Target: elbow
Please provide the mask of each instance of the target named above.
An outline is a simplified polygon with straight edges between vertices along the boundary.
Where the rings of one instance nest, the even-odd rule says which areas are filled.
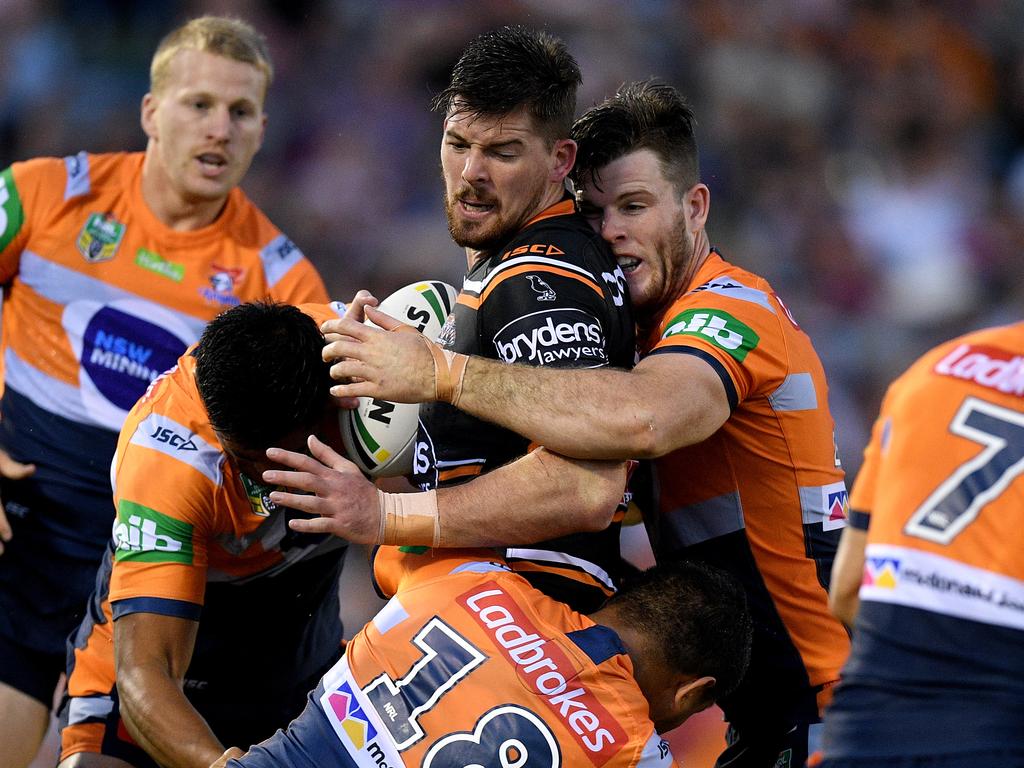
[[[690,418],[684,420],[659,418],[652,411],[641,415],[631,428],[624,441],[625,450],[620,451],[621,455],[636,459],[654,459],[666,455],[674,450],[707,440],[725,421],[706,413],[693,414]]]
[[[621,456],[638,459],[652,459],[663,455],[672,450],[673,446],[669,444],[669,437],[661,422],[653,412],[645,411],[637,415],[635,420],[630,423],[623,434]]]
[[[616,510],[622,498],[626,480],[625,463],[598,468],[589,479],[583,478],[577,487],[575,496],[578,502],[579,530],[585,532],[599,532],[604,530],[611,524]]]

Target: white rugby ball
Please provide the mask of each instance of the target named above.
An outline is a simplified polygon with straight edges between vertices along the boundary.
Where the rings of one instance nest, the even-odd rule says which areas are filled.
[[[339,411],[342,438],[350,460],[372,477],[396,477],[411,473],[418,424],[419,404],[406,404],[362,397],[356,409]],[[415,328],[432,340],[436,340],[454,306],[457,292],[451,285],[437,281],[424,281],[408,285],[394,292],[379,304],[379,310]]]

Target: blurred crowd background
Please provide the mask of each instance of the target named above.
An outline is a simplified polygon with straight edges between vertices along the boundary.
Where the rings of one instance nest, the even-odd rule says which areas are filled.
[[[276,68],[266,142],[242,187],[319,267],[334,297],[344,300],[365,286],[382,297],[407,282],[428,277],[459,284],[465,261],[446,233],[438,168],[440,118],[428,110],[463,45],[478,32],[508,22],[546,28],[565,39],[585,74],[580,110],[608,95],[623,81],[658,76],[687,93],[698,115],[703,177],[712,191],[711,240],[728,258],[766,275],[814,342],[826,365],[843,461],[853,475],[886,383],[933,343],[977,326],[1020,319],[1024,285],[1024,4],[1018,0],[867,0],[631,0],[225,0],[218,2],[99,0],[0,0],[0,167],[27,157],[144,148],[138,105],[148,86],[148,61],[161,35],[185,18],[210,12],[242,16],[267,34]]]

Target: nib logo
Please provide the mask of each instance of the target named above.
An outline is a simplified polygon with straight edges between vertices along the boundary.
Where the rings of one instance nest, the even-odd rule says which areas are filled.
[[[121,500],[113,530],[113,536],[116,546],[115,559],[119,562],[125,560],[145,562],[173,562],[191,564],[193,560],[192,539],[192,525],[168,516],[142,505],[125,500]]]

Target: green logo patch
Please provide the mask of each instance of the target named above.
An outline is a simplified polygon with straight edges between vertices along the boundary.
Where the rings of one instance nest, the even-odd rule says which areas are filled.
[[[84,258],[91,263],[106,261],[114,257],[125,232],[125,225],[110,216],[100,213],[93,213],[89,217],[82,229],[76,242],[76,246]]]
[[[243,473],[239,473],[244,488],[250,503],[253,513],[260,517],[269,517],[271,513],[277,510],[278,506],[270,500],[269,494],[276,489],[275,487],[264,485],[250,478]]]
[[[0,174],[0,251],[5,250],[21,230],[24,220],[24,214],[20,198],[13,177],[12,170],[8,168]]]
[[[681,313],[670,321],[662,337],[667,338],[677,335],[690,335],[707,339],[742,363],[748,353],[759,344],[759,336],[754,330],[727,312],[715,309],[690,309]]]
[[[121,500],[118,507],[117,523],[114,529],[114,537],[116,544],[115,560],[119,562],[126,561],[156,563],[180,563],[189,565],[193,563],[193,526],[135,502]]]
[[[139,248],[135,258],[135,265],[179,283],[183,281],[185,265],[164,259],[158,254],[145,248]]]

